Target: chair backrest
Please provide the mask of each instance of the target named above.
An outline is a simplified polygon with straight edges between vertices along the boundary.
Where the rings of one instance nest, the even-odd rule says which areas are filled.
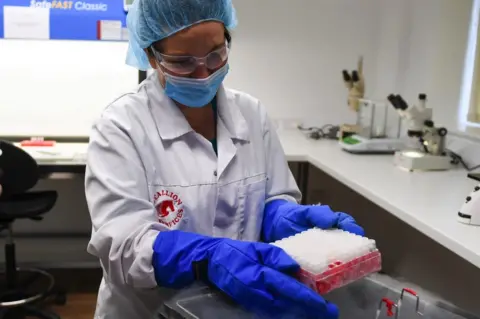
[[[23,193],[35,186],[39,178],[39,169],[35,160],[27,152],[7,141],[0,140],[0,185],[2,185],[2,191],[1,198],[5,198],[17,194]]]

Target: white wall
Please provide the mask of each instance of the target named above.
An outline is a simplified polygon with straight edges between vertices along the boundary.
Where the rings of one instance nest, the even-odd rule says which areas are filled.
[[[401,0],[407,8],[405,19],[406,23],[405,37],[406,41],[402,50],[404,55],[402,63],[404,71],[400,75],[401,80],[398,84],[398,91],[411,101],[416,101],[418,93],[427,93],[430,105],[434,110],[434,119],[438,124],[453,130],[458,130],[460,102],[462,83],[468,39],[469,30],[473,0]]]
[[[288,118],[307,119],[310,124],[340,123],[352,121],[354,117],[346,105],[346,90],[343,85],[340,71],[345,68],[355,69],[358,54],[364,54],[368,96],[378,100],[393,92],[404,94],[412,102],[420,91],[427,93],[439,124],[455,127],[471,0],[261,0],[234,0],[238,12],[240,24],[235,32],[231,62],[232,71],[227,80],[227,85],[249,92],[262,100],[272,117],[280,119]],[[138,73],[123,64],[126,48],[124,43],[0,41],[0,135],[88,135],[91,120],[116,96],[135,87]],[[60,202],[43,223],[26,222],[18,225],[17,230],[57,233],[89,231],[89,219],[84,200],[83,179],[66,181],[42,181],[39,188],[54,188],[59,191]],[[38,256],[48,256],[58,251],[51,245],[40,245],[37,250]],[[26,252],[22,258],[34,258]]]
[[[248,92],[260,98],[268,109],[271,116],[277,118],[293,118],[308,119],[313,124],[338,123],[354,119],[354,115],[348,109],[346,102],[347,93],[342,81],[341,70],[345,68],[355,69],[359,54],[364,54],[368,90],[373,89],[376,73],[376,59],[378,48],[378,42],[381,1],[375,0],[321,0],[302,0],[298,1],[280,0],[237,0],[235,4],[240,20],[238,29],[234,33],[232,60],[232,74],[227,81],[229,85]]]

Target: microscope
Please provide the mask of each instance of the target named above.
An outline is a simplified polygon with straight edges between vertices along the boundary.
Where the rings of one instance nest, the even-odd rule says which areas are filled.
[[[344,124],[340,126],[339,142],[340,146],[343,150],[353,154],[394,154],[395,151],[405,148],[404,142],[399,137],[401,120],[399,116],[395,116],[392,123],[392,119],[389,115],[389,108],[386,102],[377,100],[365,99],[365,82],[363,72],[363,59],[361,56],[358,61],[357,70],[353,70],[350,74],[346,69],[342,72],[345,85],[348,90],[348,98],[347,102],[350,109],[356,113],[356,124]],[[396,133],[396,137],[391,134],[392,128]]]
[[[450,155],[446,153],[445,145],[446,141],[447,129],[442,127],[435,127],[434,122],[428,119],[424,124],[422,135],[418,139],[423,149],[419,150],[410,150],[400,151],[395,153],[394,161],[397,166],[404,168],[410,171],[419,170],[447,170],[453,167],[453,161]]]
[[[420,94],[418,105],[409,106],[401,96],[390,94],[387,98],[403,119],[407,121],[407,128],[408,136],[415,140],[415,146],[411,150],[397,151],[394,158],[394,163],[398,166],[410,171],[419,170],[449,170],[452,166],[452,158],[447,154],[445,146],[446,143],[447,129],[443,127],[436,127],[432,119],[432,109],[426,107],[426,102],[427,98],[426,94]]]
[[[423,94],[419,94],[419,99],[418,106],[409,106],[401,96],[399,95],[390,94],[387,99],[392,105],[398,113],[407,123],[407,132],[409,137],[421,137],[423,134],[423,129],[425,121],[432,120],[433,113],[431,108],[426,108],[427,95],[422,93]]]
[[[364,98],[365,90],[365,82],[363,72],[363,57],[360,57],[357,64],[357,70],[353,70],[350,75],[346,69],[342,71],[343,78],[345,85],[348,90],[348,98],[347,102],[349,106],[353,111],[357,112],[359,109],[359,99]]]
[[[476,185],[472,191],[466,198],[460,210],[457,214],[458,214],[457,220],[462,223],[476,226],[480,226],[480,185]]]
[[[343,81],[348,91],[347,103],[350,109],[358,113],[360,109],[360,100],[364,98],[365,92],[365,81],[363,73],[363,58],[364,57],[360,56],[357,65],[357,69],[350,73],[346,70],[342,70]],[[357,125],[347,124],[343,124],[340,128],[340,139],[343,139],[344,137],[358,133],[358,129]]]

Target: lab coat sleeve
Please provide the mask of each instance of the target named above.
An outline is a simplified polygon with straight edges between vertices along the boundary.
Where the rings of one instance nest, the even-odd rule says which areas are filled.
[[[128,285],[138,289],[157,287],[152,264],[153,243],[160,230],[164,230],[163,226],[157,222],[154,206],[149,200],[149,194],[145,171],[141,160],[135,147],[126,130],[113,120],[103,117],[93,125],[87,157],[87,164],[85,182],[85,191],[92,222],[92,236],[87,249],[89,253],[99,258],[103,268],[105,279],[115,285]]]
[[[263,137],[266,154],[267,179],[266,196],[266,203],[279,199],[283,199],[292,202],[300,202],[302,195],[296,183],[290,170],[281,144],[275,128],[273,125],[264,108],[260,104],[260,109],[264,130]]]

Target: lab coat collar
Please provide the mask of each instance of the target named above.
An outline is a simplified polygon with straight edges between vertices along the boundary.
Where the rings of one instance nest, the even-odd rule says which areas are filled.
[[[155,118],[160,136],[163,140],[173,140],[193,131],[183,114],[173,101],[166,95],[156,72],[149,77],[152,82],[151,90],[154,92],[147,92],[151,98],[150,109]],[[244,141],[249,141],[248,128],[245,118],[241,112],[235,94],[226,90],[222,84],[217,94],[217,107],[219,116],[219,120],[223,122],[229,133],[231,138]],[[147,85],[147,91],[150,90]]]
[[[159,79],[157,72],[155,72],[148,77],[152,85],[147,85],[146,87],[148,96],[150,99],[149,108],[154,117],[160,137],[164,140],[173,140],[186,134],[193,131],[193,130],[186,119],[183,114],[173,101],[166,95]]]
[[[237,96],[232,92],[225,89],[222,83],[217,94],[217,104],[219,120],[222,121],[226,128],[230,134],[231,138],[243,141],[249,141],[248,126],[245,118],[240,110],[241,106],[238,102]]]

